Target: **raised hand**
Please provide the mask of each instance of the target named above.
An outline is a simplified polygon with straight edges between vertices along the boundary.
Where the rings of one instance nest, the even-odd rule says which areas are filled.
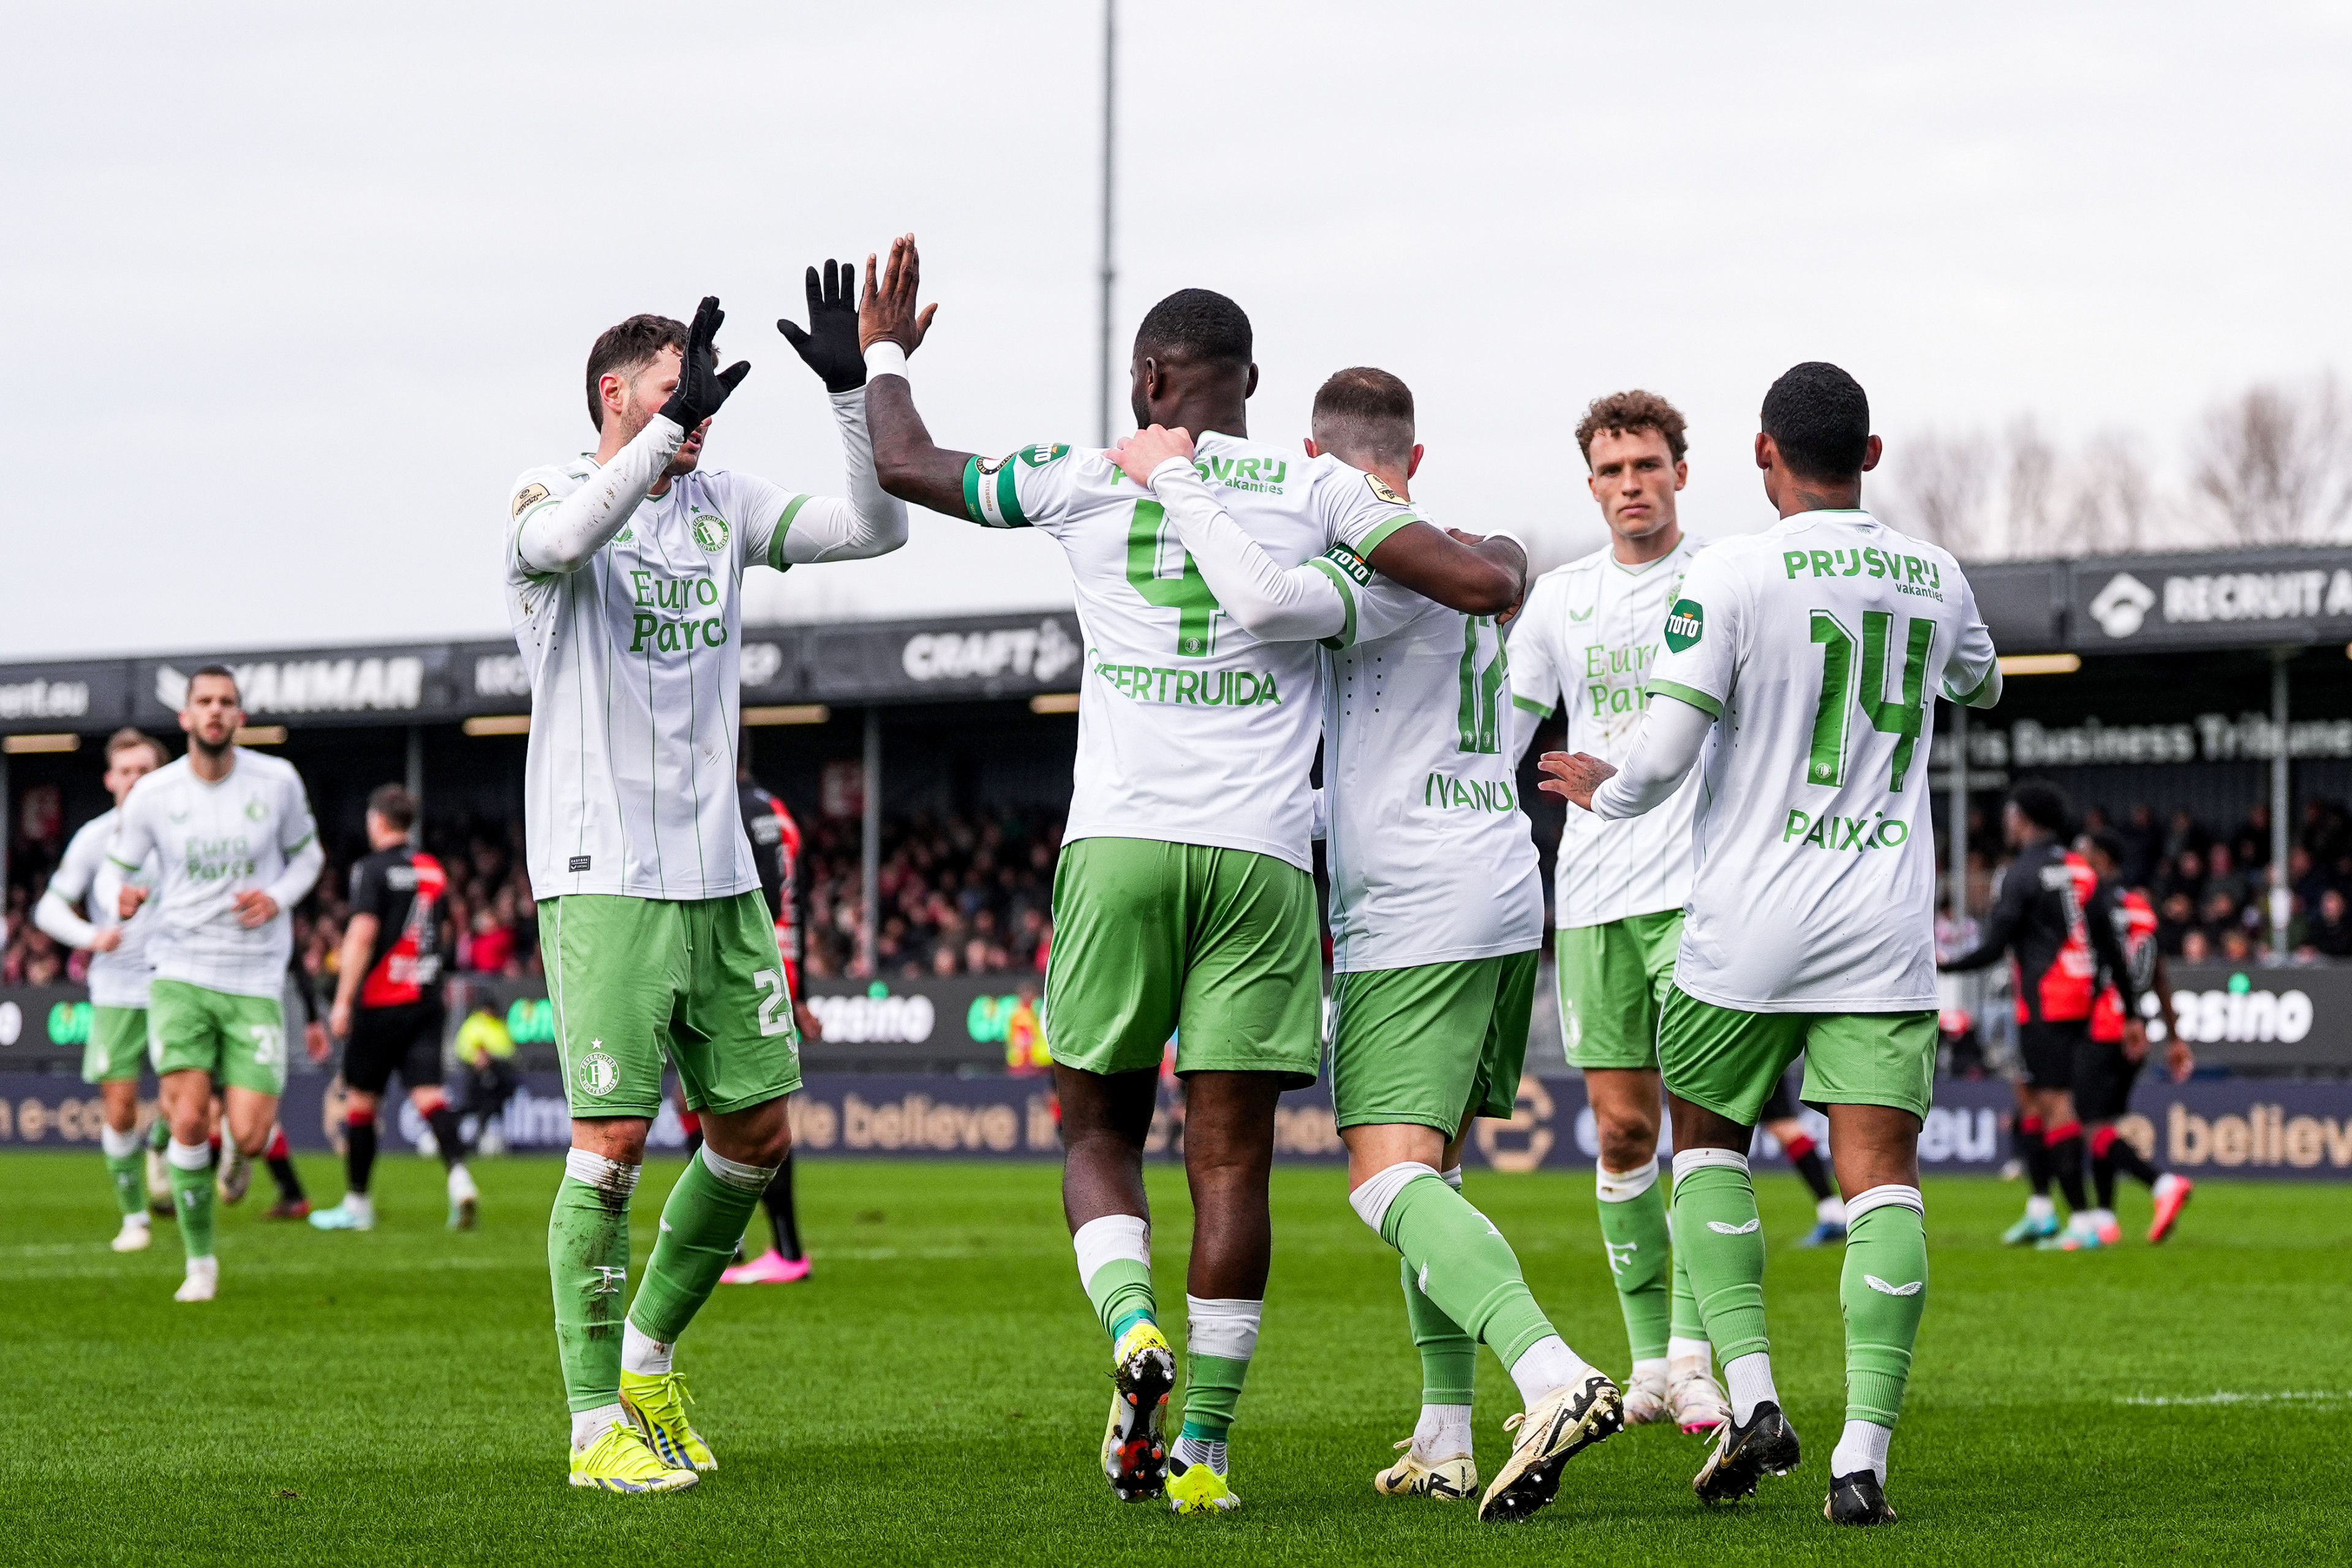
[[[814,265],[806,268],[805,282],[809,325],[805,331],[787,319],[779,319],[776,326],[804,363],[822,378],[829,393],[839,394],[863,387],[866,378],[856,296],[856,280],[852,266],[827,258],[822,276]]]
[[[1148,487],[1152,471],[1171,457],[1191,460],[1194,458],[1194,444],[1188,432],[1181,427],[1171,429],[1155,424],[1121,440],[1109,450],[1108,457],[1129,479]]]
[[[723,372],[718,370],[714,343],[717,331],[725,318],[717,297],[703,297],[689,327],[688,341],[682,357],[678,384],[658,413],[691,433],[715,414],[751,371],[749,361],[739,362]]]
[[[1568,800],[1589,811],[1594,792],[1619,770],[1613,765],[1587,753],[1548,752],[1540,757],[1538,770],[1552,776],[1539,784],[1539,789]]]
[[[910,355],[921,343],[938,307],[935,303],[917,310],[920,262],[913,234],[908,234],[892,240],[887,262],[877,282],[877,258],[869,253],[866,266],[864,297],[857,310],[860,354],[877,342],[890,341]]]

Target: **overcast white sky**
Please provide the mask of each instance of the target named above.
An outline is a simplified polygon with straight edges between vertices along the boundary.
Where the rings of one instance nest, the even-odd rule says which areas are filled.
[[[839,454],[817,385],[770,325],[800,304],[802,266],[918,232],[940,321],[915,365],[918,397],[940,440],[984,450],[1094,437],[1100,4],[538,6],[426,2],[394,7],[138,4],[16,10],[0,121],[0,278],[9,318],[0,658],[502,633],[499,541],[510,476],[590,443],[581,369],[595,331],[639,309],[685,315],[706,290],[730,309],[721,349],[757,367],[716,428],[707,460],[807,489],[838,487]],[[1600,541],[1569,428],[1590,396],[1637,384],[1675,397],[1693,427],[1685,526],[1721,533],[1769,520],[1746,453],[1762,389],[1795,360],[1833,358],[1863,379],[1897,462],[1905,433],[2038,414],[2062,433],[2135,427],[2161,448],[2218,395],[2350,361],[2352,4],[1677,6],[1194,4],[1123,8],[1118,338],[1171,289],[1216,287],[1252,313],[1264,374],[1251,433],[1295,438],[1320,377],[1348,363],[1389,366],[1415,386],[1430,454],[1415,496],[1448,522],[1511,519],[1560,558]],[[772,579],[753,603],[774,616],[913,616],[1067,603],[1055,548],[926,517],[899,555]]]

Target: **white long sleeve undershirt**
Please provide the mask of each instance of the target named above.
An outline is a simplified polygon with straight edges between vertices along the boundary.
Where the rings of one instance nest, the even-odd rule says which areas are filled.
[[[314,834],[307,843],[289,856],[281,875],[265,889],[282,911],[290,911],[314,886],[324,866],[323,847]]]
[[[887,494],[879,484],[866,412],[865,388],[829,395],[843,443],[848,498],[811,497],[796,513],[785,539],[785,558],[793,563],[804,564],[877,557],[899,549],[908,538],[908,509],[903,501]]]
[[[1651,698],[1632,754],[1618,771],[1592,793],[1591,814],[1603,820],[1618,820],[1647,813],[1669,798],[1696,763],[1715,719],[1702,709],[1661,693]]]
[[[1188,458],[1171,458],[1153,468],[1150,485],[1223,610],[1253,634],[1266,641],[1304,641],[1337,636],[1347,626],[1349,606],[1340,587],[1312,562],[1283,569],[1222,509]]]
[[[52,888],[46,890],[35,907],[33,914],[35,925],[55,940],[73,949],[89,950],[93,947],[100,928],[75,912],[56,889]],[[119,924],[119,921],[109,920],[107,925]]]
[[[684,440],[686,432],[677,422],[658,414],[587,481],[555,506],[532,514],[522,524],[516,537],[517,554],[524,566],[533,572],[567,574],[587,564],[624,527],[663,477]]]

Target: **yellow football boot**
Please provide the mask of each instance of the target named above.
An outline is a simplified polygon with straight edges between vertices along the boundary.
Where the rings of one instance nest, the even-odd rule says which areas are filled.
[[[1103,1469],[1115,1496],[1121,1501],[1144,1500],[1162,1494],[1167,1468],[1166,1408],[1173,1384],[1175,1365],[1171,1349],[1159,1325],[1148,1320],[1132,1324],[1115,1347],[1113,1376],[1115,1393],[1101,1451]]]
[[[620,1380],[621,1402],[656,1456],[671,1467],[699,1471],[716,1470],[719,1463],[706,1441],[689,1424],[685,1408],[693,1397],[678,1373],[643,1374],[623,1372]]]
[[[584,1450],[573,1450],[570,1457],[570,1483],[573,1486],[625,1493],[643,1493],[680,1490],[696,1485],[700,1478],[691,1469],[669,1466],[659,1459],[635,1426],[625,1420],[609,1426],[598,1440]]]

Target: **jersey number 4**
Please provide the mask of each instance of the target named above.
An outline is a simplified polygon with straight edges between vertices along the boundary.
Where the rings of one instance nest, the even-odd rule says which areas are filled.
[[[1178,609],[1179,616],[1176,653],[1182,657],[1205,658],[1214,652],[1214,622],[1220,609],[1215,598],[1189,553],[1181,552],[1181,571],[1174,577],[1160,575],[1165,509],[1156,500],[1138,500],[1133,508],[1128,542],[1128,578],[1144,600],[1154,606]]]
[[[1865,611],[1860,640],[1831,611],[1816,609],[1811,613],[1811,639],[1825,648],[1822,674],[1804,782],[1815,786],[1840,787],[1846,782],[1853,713],[1857,708],[1876,731],[1898,736],[1892,756],[1889,790],[1901,792],[1923,728],[1926,673],[1935,637],[1935,622],[1925,618],[1909,619],[1903,658],[1900,698],[1890,700],[1885,695],[1895,616],[1884,611]]]

